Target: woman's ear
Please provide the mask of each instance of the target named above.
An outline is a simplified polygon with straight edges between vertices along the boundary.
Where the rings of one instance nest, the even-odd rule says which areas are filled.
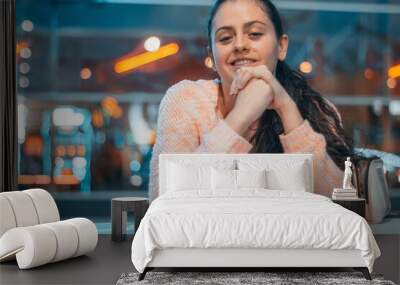
[[[209,58],[211,59],[212,68],[216,73],[216,70],[213,57],[212,53],[212,49],[208,46],[207,47],[207,53]]]
[[[280,61],[284,61],[286,57],[287,52],[289,43],[289,38],[287,34],[283,34],[280,38],[278,44],[279,45],[278,50],[278,58]]]

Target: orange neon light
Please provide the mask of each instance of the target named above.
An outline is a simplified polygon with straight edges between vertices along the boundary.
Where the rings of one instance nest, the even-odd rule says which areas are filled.
[[[50,176],[46,175],[20,175],[18,178],[18,184],[31,185],[37,184],[38,185],[43,185],[50,184],[51,180]]]
[[[76,185],[80,183],[80,182],[75,176],[71,175],[67,175],[63,174],[63,175],[54,176],[53,181],[55,184],[68,185]]]
[[[22,49],[28,47],[28,43],[26,42],[17,42],[16,47],[16,54],[19,55]]]
[[[175,54],[179,51],[179,46],[175,43],[171,43],[160,47],[157,51],[153,52],[147,52],[134,56],[121,60],[116,63],[114,67],[115,72],[121,73],[132,70],[138,67],[155,61]]]
[[[389,68],[388,72],[388,76],[391,78],[393,78],[400,77],[400,64],[395,66],[394,66],[390,68]]]

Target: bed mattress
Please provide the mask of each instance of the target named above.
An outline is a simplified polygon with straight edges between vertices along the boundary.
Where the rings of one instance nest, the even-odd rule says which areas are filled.
[[[364,218],[334,203],[326,197],[308,192],[259,189],[249,189],[237,191],[228,190],[210,193],[193,190],[166,193],[155,200],[150,206],[137,231],[132,244],[132,261],[136,269],[141,273],[152,260],[156,250],[179,248],[180,249],[311,249],[350,250],[359,250],[367,268],[371,273],[374,261],[379,256],[380,252],[369,226]]]

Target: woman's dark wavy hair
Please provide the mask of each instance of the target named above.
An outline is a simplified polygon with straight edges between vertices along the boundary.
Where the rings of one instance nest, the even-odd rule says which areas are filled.
[[[345,133],[337,113],[333,106],[326,101],[321,95],[310,87],[302,74],[291,69],[285,61],[278,60],[276,71],[276,76],[278,80],[295,102],[303,118],[308,120],[314,130],[324,136],[326,140],[328,154],[339,168],[344,169],[344,162],[347,156],[354,156],[353,150],[353,142]],[[273,110],[266,110],[262,115],[260,121],[260,126],[257,130],[252,142],[256,153],[283,153],[283,148],[279,139],[279,134],[283,134],[283,128],[282,123],[277,113]],[[261,8],[266,12],[274,27],[275,32],[278,39],[284,34],[282,22],[281,18],[275,6],[268,0],[252,0],[259,3]],[[208,44],[211,49],[211,32],[214,18],[219,8],[224,2],[233,0],[216,0],[211,10],[208,22]]]

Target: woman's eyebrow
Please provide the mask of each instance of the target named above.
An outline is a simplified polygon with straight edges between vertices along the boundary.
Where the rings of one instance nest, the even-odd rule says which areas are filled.
[[[266,23],[265,23],[261,21],[255,20],[256,21],[251,21],[244,24],[244,28],[247,28],[257,23],[266,26]],[[215,35],[216,34],[221,30],[234,30],[233,26],[223,26],[219,28],[215,31]]]

